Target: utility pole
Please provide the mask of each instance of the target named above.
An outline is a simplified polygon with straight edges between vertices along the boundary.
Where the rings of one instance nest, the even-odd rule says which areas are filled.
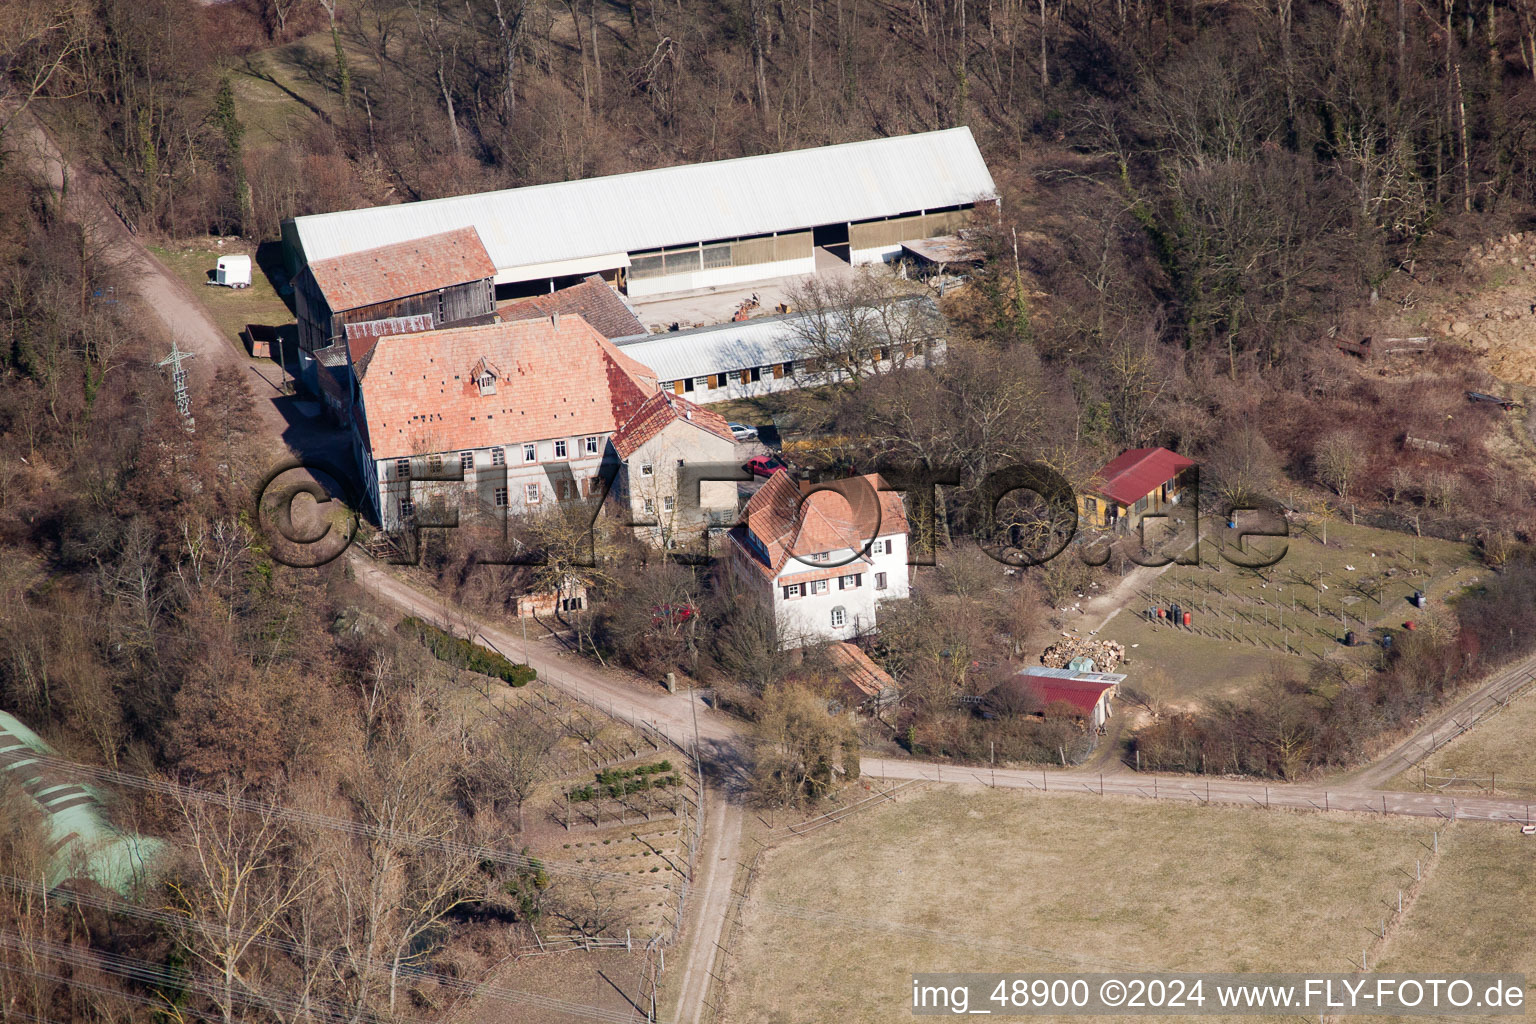
[[[195,353],[181,351],[173,338],[172,350],[169,355],[156,365],[163,367],[169,366],[177,408],[186,422],[189,431],[195,429],[195,422],[190,412],[190,399],[188,385],[188,373],[183,365],[184,361],[194,357]]]

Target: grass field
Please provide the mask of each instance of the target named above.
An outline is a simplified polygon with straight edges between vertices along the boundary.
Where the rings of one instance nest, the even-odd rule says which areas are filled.
[[[1440,833],[1441,855],[1404,923],[1391,934],[1378,968],[1384,972],[1436,973],[1449,971],[1518,972],[1527,976],[1527,1007],[1536,999],[1536,917],[1531,914],[1532,879],[1536,877],[1536,838],[1522,836],[1517,828],[1507,825],[1460,823]],[[1509,1020],[1508,1016],[1458,1019]],[[1423,1018],[1403,1017],[1404,1022]]]
[[[1137,663],[1160,666],[1178,686],[1170,700],[1233,695],[1273,668],[1304,674],[1309,663],[1320,657],[1340,657],[1363,663],[1378,656],[1375,644],[1346,648],[1340,640],[1351,629],[1363,640],[1424,615],[1407,600],[1414,590],[1425,590],[1436,607],[1476,582],[1482,572],[1469,545],[1330,521],[1324,546],[1322,525],[1294,528],[1282,560],[1263,571],[1239,568],[1221,559],[1211,528],[1203,528],[1200,565],[1171,567],[1147,583],[1102,633],[1127,646],[1133,672]],[[1189,630],[1149,622],[1144,609],[1175,605],[1193,614]]]
[[[247,323],[280,325],[294,322],[293,313],[276,291],[271,280],[253,260],[252,286],[243,290],[206,285],[220,255],[243,254],[256,256],[255,246],[242,240],[226,240],[223,246],[215,245],[214,240],[204,239],[149,246],[150,251],[178,277],[185,281],[202,301],[229,342],[245,352],[240,333]],[[264,247],[259,262],[270,263],[271,255]]]
[[[732,942],[724,1020],[732,1022],[891,1022],[909,1019],[910,973],[917,971],[1097,971],[1131,968],[1211,971],[1352,970],[1387,898],[1428,839],[1428,825],[1417,821],[1294,814],[945,788],[877,809],[834,829],[772,849],[758,861],[749,901]],[[808,918],[783,906],[818,911]]]
[[[1436,788],[1448,786],[1447,792],[1487,793],[1490,786],[1496,786],[1498,793],[1536,798],[1536,697],[1536,691],[1528,691],[1501,712],[1481,722],[1469,731],[1428,757],[1422,765],[1423,771],[1416,767],[1393,780],[1394,789],[1420,790],[1427,779]],[[1450,777],[1470,781],[1448,783]]]

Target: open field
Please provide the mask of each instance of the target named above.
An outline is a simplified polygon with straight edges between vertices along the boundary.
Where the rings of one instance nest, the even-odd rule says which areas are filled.
[[[265,246],[258,259],[254,245],[242,239],[226,239],[221,247],[213,238],[149,246],[150,251],[176,276],[184,281],[203,303],[229,343],[241,351],[247,351],[240,334],[247,323],[278,325],[292,323],[295,317],[263,269],[275,256],[275,246]],[[207,285],[219,255],[244,254],[253,255],[252,284],[250,288],[236,289]]]
[[[1363,642],[1425,615],[1408,602],[1415,589],[1428,593],[1432,612],[1486,574],[1466,544],[1329,521],[1324,546],[1322,523],[1293,527],[1284,557],[1274,566],[1260,570],[1242,569],[1221,559],[1211,528],[1203,527],[1200,565],[1172,566],[1141,588],[1122,612],[1104,628],[1103,635],[1126,645],[1134,673],[1137,665],[1162,667],[1177,689],[1165,697],[1172,701],[1235,695],[1272,668],[1304,674],[1309,663],[1321,657],[1343,657],[1362,664],[1377,656],[1378,647],[1367,642],[1351,650],[1341,643],[1346,630],[1354,630]],[[1189,630],[1148,621],[1145,609],[1176,604],[1193,615]]]
[[[1407,917],[1398,929],[1390,932],[1379,966],[1380,971],[1426,973],[1462,970],[1524,973],[1528,979],[1526,1006],[1536,999],[1536,918],[1531,913],[1531,881],[1536,875],[1536,838],[1522,836],[1517,828],[1507,825],[1459,823],[1440,832],[1441,855]],[[1505,1017],[1465,1018],[1459,1020],[1509,1020]],[[1423,1018],[1402,1017],[1405,1022]]]
[[[1480,722],[1469,731],[1430,755],[1421,765],[1395,778],[1390,784],[1394,789],[1415,791],[1428,787],[1449,792],[1488,795],[1493,787],[1499,794],[1536,797],[1536,694],[1536,690],[1529,690],[1502,711]]]
[[[1356,969],[1367,931],[1429,837],[1425,822],[1275,813],[1195,806],[1167,806],[1097,798],[1041,797],[976,788],[934,790],[882,807],[825,832],[771,849],[760,857],[731,955],[723,1020],[734,1022],[895,1021],[909,1019],[910,974],[915,971],[1077,971],[1141,969],[1259,971]]]

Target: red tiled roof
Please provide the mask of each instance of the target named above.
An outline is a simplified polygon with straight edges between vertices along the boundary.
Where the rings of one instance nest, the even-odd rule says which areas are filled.
[[[525,319],[556,314],[581,316],[609,339],[646,334],[645,327],[616,291],[600,275],[593,275],[576,285],[502,305],[498,311],[505,320]]]
[[[883,482],[877,474],[848,478],[820,485],[802,500],[802,485],[787,472],[774,473],[749,501],[745,513],[745,524],[734,528],[729,535],[748,552],[752,552],[744,533],[748,531],[762,543],[768,554],[766,565],[753,551],[753,561],[770,578],[778,574],[790,557],[844,549],[862,549],[872,538],[907,532],[907,525],[900,493],[881,489]],[[807,570],[816,568],[806,563]]]
[[[635,361],[624,358],[611,343],[578,317],[567,317],[557,326],[547,319],[449,329],[406,336],[385,336],[377,341],[361,386],[374,458],[388,458],[613,432],[636,412],[655,389],[655,377],[635,372]],[[497,370],[496,392],[482,395],[473,374],[482,361]]]
[[[838,642],[829,646],[828,654],[842,681],[849,685],[865,697],[878,697],[886,688],[895,685],[892,677],[880,668],[858,646],[845,642]]]
[[[1067,703],[1086,716],[1091,715],[1104,693],[1116,684],[1086,680],[1037,675],[1025,669],[1003,685],[1022,685],[1035,695],[1043,707],[1058,702]]]
[[[1095,473],[1093,492],[1127,506],[1132,505],[1184,470],[1195,465],[1194,461],[1161,447],[1126,450]]]
[[[474,228],[469,227],[310,263],[309,269],[333,313],[493,277],[496,269]]]
[[[724,418],[672,393],[658,392],[645,401],[632,417],[623,423],[612,438],[613,445],[621,458],[627,459],[644,444],[659,434],[672,423],[681,420],[689,421],[701,429],[734,443],[734,439]]]

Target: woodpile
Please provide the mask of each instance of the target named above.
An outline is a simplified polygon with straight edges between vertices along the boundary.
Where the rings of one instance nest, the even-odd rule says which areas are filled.
[[[1113,672],[1116,666],[1125,658],[1125,647],[1120,643],[1095,637],[1070,637],[1053,644],[1044,651],[1040,660],[1044,666],[1052,668],[1067,668],[1072,660],[1079,657],[1086,657],[1092,660],[1097,672]]]

